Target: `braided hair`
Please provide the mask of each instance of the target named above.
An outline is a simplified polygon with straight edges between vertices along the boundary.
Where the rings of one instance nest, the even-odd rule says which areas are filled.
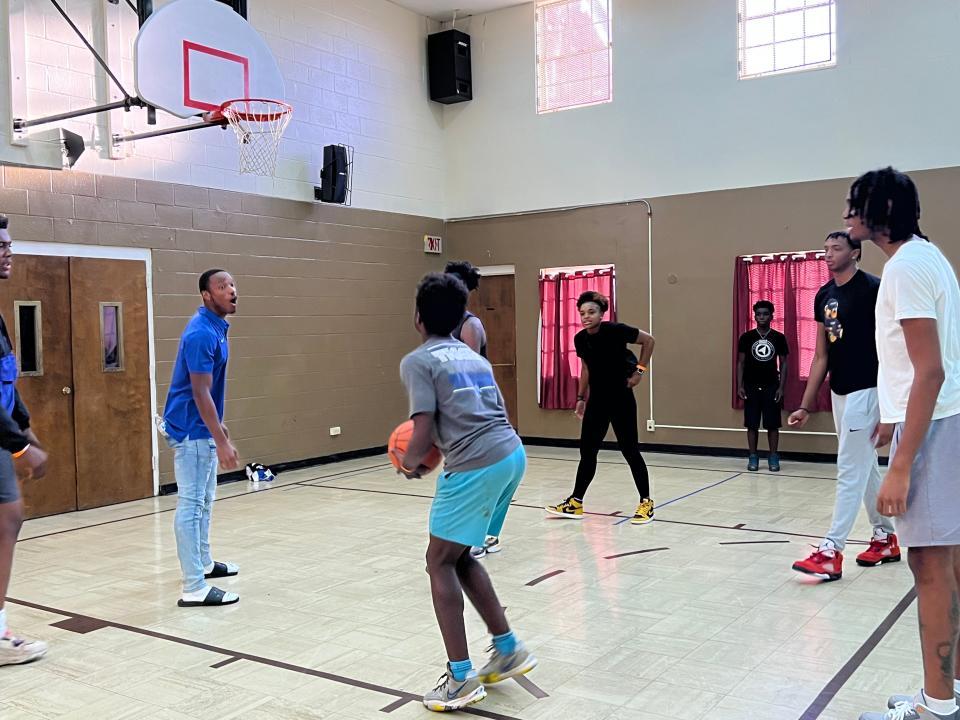
[[[918,191],[910,176],[889,167],[867,172],[854,181],[850,188],[849,199],[849,213],[860,218],[871,231],[887,231],[893,243],[907,240],[914,235],[928,239],[919,228],[920,207]]]

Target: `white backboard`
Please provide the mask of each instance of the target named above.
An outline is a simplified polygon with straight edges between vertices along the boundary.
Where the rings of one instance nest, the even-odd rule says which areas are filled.
[[[265,41],[248,22],[226,5],[215,0],[175,0],[152,13],[140,30],[135,43],[135,81],[137,94],[145,101],[174,115],[185,118],[216,109],[226,100],[248,97],[281,100],[285,99],[283,80],[277,63]]]

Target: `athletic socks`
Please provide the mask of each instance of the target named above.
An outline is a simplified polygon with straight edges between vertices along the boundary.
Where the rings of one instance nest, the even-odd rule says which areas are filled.
[[[461,682],[465,681],[469,673],[474,669],[471,661],[469,658],[461,661],[449,661],[449,665],[451,673],[456,681]]]
[[[925,691],[921,691],[920,696],[924,704],[929,710],[938,715],[947,716],[951,716],[956,712],[958,707],[955,698],[951,698],[948,700],[942,700],[933,698],[926,694]]]
[[[6,611],[4,606],[4,608],[0,608],[0,639],[6,634],[8,628],[7,627]]]
[[[493,643],[496,651],[502,655],[510,655],[515,651],[517,644],[517,640],[512,630],[500,635],[492,636]]]

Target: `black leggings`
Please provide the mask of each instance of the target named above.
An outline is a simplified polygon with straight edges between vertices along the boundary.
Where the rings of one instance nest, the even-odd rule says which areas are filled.
[[[609,393],[592,392],[582,421],[580,441],[580,458],[573,497],[582,500],[596,472],[597,456],[609,426],[612,424],[619,448],[631,469],[638,493],[642,499],[650,496],[648,469],[638,448],[637,405],[631,388],[622,388]]]

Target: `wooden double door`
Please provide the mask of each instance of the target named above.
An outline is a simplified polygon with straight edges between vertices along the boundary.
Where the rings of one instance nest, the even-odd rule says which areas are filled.
[[[106,505],[151,496],[153,488],[148,317],[145,263],[139,261],[53,256],[15,255],[10,279],[0,282],[0,308],[16,351],[20,376],[16,385],[31,415],[31,427],[50,455],[46,478],[21,483],[28,518]]]
[[[503,396],[510,421],[514,428],[518,428],[517,403],[516,337],[515,284],[514,275],[482,276],[478,290],[469,294],[468,310],[476,315],[481,321],[487,334],[487,354],[494,371],[494,376]]]

